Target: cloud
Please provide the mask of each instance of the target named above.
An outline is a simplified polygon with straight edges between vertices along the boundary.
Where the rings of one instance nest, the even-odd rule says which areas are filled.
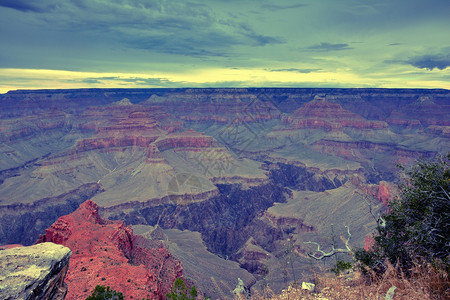
[[[239,81],[235,80],[237,81],[219,81],[202,83],[193,85],[192,83],[187,85],[188,86],[194,87],[209,88],[220,88],[239,87],[248,87],[252,85],[247,81]]]
[[[198,19],[193,20],[181,17],[174,20],[165,16],[158,20],[157,24],[140,28],[132,28],[124,27],[119,34],[124,44],[133,48],[142,49],[161,53],[197,57],[206,57],[210,56],[221,57],[230,57],[234,46],[243,46],[262,47],[267,45],[282,44],[286,42],[283,38],[266,35],[257,32],[248,22],[239,22],[233,19],[215,19],[206,16],[204,22],[199,22]],[[208,15],[207,11],[202,15]],[[146,28],[152,28],[150,31]]]
[[[291,68],[288,68],[284,69],[273,69],[269,71],[272,72],[293,72],[305,74],[310,73],[317,71],[319,71],[322,69],[305,69]]]
[[[24,12],[41,12],[45,10],[41,7],[39,5],[36,1],[28,0],[0,0],[0,7],[5,7],[13,9]]]
[[[140,86],[154,86],[163,87],[170,86],[179,85],[184,82],[175,82],[170,80],[166,78],[152,77],[122,77],[118,76],[114,77],[109,76],[107,77],[91,77],[80,79],[75,79],[67,80],[67,82],[75,83],[98,84],[103,84],[107,83],[110,84],[114,83],[119,84],[132,84]]]
[[[257,33],[248,23],[244,22],[237,23],[237,24],[233,22],[228,22],[232,27],[237,28],[240,33],[251,41],[252,44],[258,46],[263,46],[271,44],[280,44],[285,43],[285,40],[281,38],[277,37],[273,37],[260,34]]]
[[[99,80],[94,78],[88,78],[81,80],[82,83],[95,84],[99,84],[103,83]],[[75,81],[71,80],[69,81],[73,82]]]
[[[126,37],[124,42],[127,46],[138,49],[142,49],[154,52],[177,55],[196,57],[209,57],[214,56],[219,57],[223,57],[227,56],[226,42],[231,40],[227,37],[226,37],[215,45],[211,43],[211,40],[208,40],[209,46],[204,45],[200,46],[202,40],[197,37],[193,37],[192,39],[185,37],[179,38],[175,41],[168,38],[148,35],[144,37]],[[176,36],[172,37],[176,40]],[[221,44],[224,48],[220,48]],[[234,44],[236,42],[230,41]]]
[[[122,81],[137,84],[135,85],[154,86],[167,86],[176,84],[180,84],[182,82],[174,82],[165,78],[148,78],[138,77],[135,77],[131,78],[121,79]]]
[[[443,70],[450,66],[450,49],[446,49],[447,51],[446,53],[434,54],[430,54],[419,56],[413,57],[406,61],[406,63],[410,64],[413,66],[418,68],[432,70],[436,68],[436,69]]]
[[[40,20],[51,30],[69,33],[86,40],[79,42],[88,45],[95,41],[107,41],[119,44],[120,47],[146,50],[150,52],[198,57],[215,56],[229,56],[237,46],[261,47],[269,45],[286,43],[284,39],[280,37],[267,35],[262,31],[247,22],[217,9],[214,2],[199,3],[173,0],[159,1],[133,0],[109,1],[75,0],[60,3],[55,0],[43,0],[39,2],[20,0],[0,0],[0,5],[12,7],[21,11],[42,12]]]
[[[450,47],[446,47],[441,49],[440,53],[418,55],[408,58],[409,59],[396,58],[389,60],[384,61],[385,63],[392,64],[399,64],[410,65],[420,69],[434,70],[435,69],[443,70],[450,67]],[[425,73],[419,73],[423,75]]]
[[[306,48],[307,50],[318,51],[334,51],[347,50],[354,49],[348,45],[349,44],[343,43],[333,44],[325,42],[322,42],[322,43],[310,46],[311,47]]]
[[[260,34],[252,33],[251,33],[246,36],[252,41],[252,45],[257,46],[262,46],[278,44],[282,44],[286,43],[285,39],[280,37],[273,37]]]
[[[293,9],[302,7],[307,6],[306,4],[298,3],[296,4],[285,5],[267,4],[261,5],[261,8],[269,10],[278,10]]]

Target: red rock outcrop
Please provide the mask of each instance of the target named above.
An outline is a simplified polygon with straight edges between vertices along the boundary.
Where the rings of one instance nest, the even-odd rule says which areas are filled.
[[[146,148],[160,137],[166,134],[180,129],[183,125],[179,121],[175,122],[171,121],[168,114],[166,114],[160,106],[147,106],[127,104],[128,105],[115,105],[101,107],[93,107],[87,108],[81,117],[84,121],[79,128],[83,130],[94,130],[96,135],[79,141],[75,148],[75,152],[118,147],[142,147]]]
[[[347,127],[351,127],[361,129],[378,129],[387,128],[387,123],[380,121],[369,121],[359,115],[342,108],[342,106],[336,103],[332,103],[321,97],[316,96],[314,100],[305,104],[300,108],[296,110],[290,115],[282,118],[283,123],[294,129],[312,128],[315,129],[324,129],[328,131],[335,131]]]
[[[152,143],[152,144],[149,145],[148,150],[146,162],[149,163],[167,163],[156,145]]]
[[[391,183],[384,181],[379,182],[379,186],[377,195],[377,199],[382,202],[387,206],[389,202],[393,199],[397,191],[397,189],[395,185]]]
[[[162,244],[134,236],[132,228],[119,221],[102,220],[98,212],[98,207],[93,201],[87,200],[73,213],[59,218],[40,238],[37,243],[46,242],[52,242],[63,245],[71,249],[73,254],[70,260],[70,266],[65,280],[68,286],[68,293],[66,299],[83,299],[90,295],[96,285],[109,286],[113,289],[122,292],[127,299],[163,299],[164,295],[170,291],[172,285],[176,278],[183,276],[183,270],[180,261],[173,257],[168,249],[164,248]]]
[[[365,238],[364,250],[367,251],[371,251],[373,248],[375,244],[375,240],[373,236],[373,235],[369,234],[371,235],[367,235]]]
[[[98,149],[102,149],[116,147],[130,147],[134,146],[143,147],[148,147],[150,143],[154,142],[159,136],[151,136],[147,137],[137,136],[119,136],[117,137],[108,137],[100,138],[102,137],[91,138],[85,139],[80,141],[76,147],[76,151],[86,151]]]
[[[395,184],[385,181],[380,181],[379,184],[367,184],[363,182],[358,183],[357,186],[360,188],[364,195],[368,195],[380,201],[387,207],[389,203],[395,197],[398,192],[398,188]]]

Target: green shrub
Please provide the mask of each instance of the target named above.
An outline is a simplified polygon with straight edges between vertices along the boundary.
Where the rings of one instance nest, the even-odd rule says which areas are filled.
[[[114,290],[111,290],[109,286],[105,287],[103,286],[97,285],[94,290],[91,296],[87,297],[86,300],[123,300],[124,298],[123,294]]]
[[[351,262],[347,262],[340,260],[338,260],[335,267],[330,269],[332,270],[331,271],[338,275],[342,272],[347,270],[351,270],[352,268],[353,267]]]
[[[420,161],[414,166],[408,170],[402,169],[406,175],[405,182],[399,186],[400,190],[399,197],[389,203],[388,210],[382,217],[377,228],[377,233],[374,238],[375,244],[372,251],[357,250],[354,257],[362,264],[369,267],[378,272],[383,272],[385,259],[394,265],[398,265],[403,271],[407,271],[415,261],[420,260],[430,263],[438,262],[448,270],[450,253],[450,173],[449,165],[450,152],[445,156],[438,156],[432,161]]]
[[[177,278],[174,283],[173,285],[172,292],[165,295],[168,299],[177,300],[195,300],[197,296],[197,291],[195,287],[193,285],[191,288],[188,296],[188,290],[186,285],[182,278]]]

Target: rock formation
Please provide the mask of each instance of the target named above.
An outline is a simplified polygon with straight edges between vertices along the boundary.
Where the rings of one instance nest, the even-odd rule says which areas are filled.
[[[370,121],[366,120],[361,116],[344,109],[343,109],[341,105],[327,101],[324,97],[316,96],[313,101],[307,103],[303,106],[295,111],[289,116],[282,118],[283,123],[288,124],[292,128],[298,129],[309,128],[323,129],[329,131],[340,130],[347,127],[362,129],[380,129],[387,128],[387,124],[385,122],[377,121]]]
[[[4,250],[0,248],[0,298],[5,300],[10,299],[56,299],[60,300],[64,299],[67,292],[67,286],[64,281],[69,265],[69,259],[72,254],[69,248],[51,243],[43,243],[41,244],[25,247],[16,247]]]
[[[175,279],[183,276],[183,270],[181,264],[161,243],[149,241],[133,235],[132,228],[119,221],[114,222],[102,219],[98,213],[98,206],[93,202],[89,200],[82,204],[74,213],[61,217],[39,238],[38,243],[47,242],[52,242],[63,245],[71,249],[73,253],[66,278],[68,288],[67,299],[83,299],[90,295],[96,285],[109,286],[113,289],[121,292],[128,297],[136,299],[160,299],[169,292]]]
[[[396,186],[391,183],[384,181],[380,181],[378,190],[377,195],[377,199],[382,202],[387,206],[390,201],[394,199],[394,198],[398,192],[398,190]]]
[[[268,261],[270,257],[270,253],[265,250],[257,244],[257,243],[253,238],[249,238],[249,239],[235,255],[234,257],[239,263],[241,267],[258,276],[262,277],[268,273],[266,266]]]

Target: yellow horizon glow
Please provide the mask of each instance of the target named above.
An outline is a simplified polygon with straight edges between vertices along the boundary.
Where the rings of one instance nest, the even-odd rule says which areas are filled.
[[[84,72],[61,70],[37,69],[5,69],[0,69],[0,93],[5,93],[11,90],[24,89],[67,89],[90,88],[126,88],[191,87],[204,86],[209,84],[213,87],[221,83],[231,83],[230,87],[282,87],[284,83],[289,87],[293,87],[297,84],[302,87],[309,84],[313,87],[325,86],[330,87],[336,86],[357,87],[398,88],[435,88],[450,89],[450,82],[435,80],[420,80],[420,78],[410,78],[407,72],[395,77],[382,76],[378,73],[376,77],[365,77],[346,70],[339,70],[335,72],[320,71],[308,73],[300,73],[285,71],[270,71],[262,69],[233,69],[221,68],[196,70],[191,72],[187,71],[182,73],[161,73],[157,72],[147,73],[103,72]],[[158,84],[150,84],[138,79],[157,79],[168,80],[170,85],[164,83]],[[100,82],[87,83],[82,80],[95,79]],[[445,73],[449,73],[450,68],[446,68]],[[115,77],[110,80],[106,77]],[[234,82],[239,84],[233,86]]]

